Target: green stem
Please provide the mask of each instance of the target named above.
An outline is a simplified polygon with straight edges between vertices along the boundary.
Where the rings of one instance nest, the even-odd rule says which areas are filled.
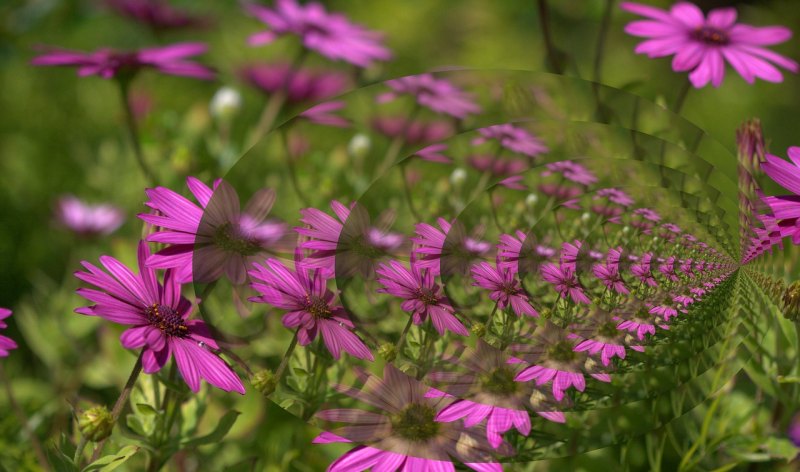
[[[17,401],[12,389],[11,384],[5,374],[3,363],[0,362],[0,381],[4,386],[11,408],[19,421],[24,432],[30,441],[37,459],[43,470],[51,470],[42,446],[38,438],[33,430],[30,426],[29,420]]]
[[[142,368],[142,364],[143,350],[139,355],[129,377],[114,406],[111,413],[113,422],[115,424],[119,417],[137,380]],[[95,448],[91,458],[90,462],[94,462],[99,458],[107,438],[99,442]]]
[[[421,216],[419,214],[414,205],[409,182],[408,175],[405,163],[401,163],[400,167],[401,167],[402,176],[403,180],[405,197],[409,208],[412,214],[417,221],[423,221]]]
[[[298,342],[298,332],[296,331],[289,346],[286,351],[283,358],[280,363],[278,368],[275,373],[275,379],[276,385],[281,381],[282,376],[288,365],[288,363],[295,349]]]
[[[494,318],[495,315],[498,309],[498,303],[495,303],[495,304],[487,322],[487,331],[488,333],[491,329],[493,324]]]
[[[682,86],[679,90],[672,108],[672,111],[676,114],[680,114],[680,110],[681,111],[689,92],[692,87],[690,81],[686,80]]]
[[[537,0],[538,10],[543,39],[550,70],[558,74],[563,74],[564,70],[563,67],[558,58],[558,54],[553,41],[550,26],[549,8],[546,0]]]
[[[129,87],[129,79],[121,79],[117,81],[119,86],[120,96],[124,112],[126,125],[136,161],[149,185],[158,185],[154,174],[148,166],[144,158],[135,117],[130,104]]]
[[[286,164],[292,186],[301,202],[304,206],[309,206],[309,201],[306,195],[301,189],[298,178],[293,156],[291,154],[288,138],[288,134],[286,130],[281,130],[281,136],[284,148],[284,153],[286,157]]]
[[[82,435],[77,446],[75,453],[73,457],[73,462],[76,466],[80,468],[82,456],[86,446],[88,442],[87,438]]]
[[[404,344],[406,336],[410,328],[413,323],[413,315],[409,315],[409,319],[402,332],[395,346],[395,352],[399,355]]]
[[[378,178],[387,172],[390,167],[394,164],[405,142],[406,134],[420,108],[418,104],[415,102],[414,106],[405,120],[403,126],[398,134],[391,142],[384,157],[375,174],[375,177]]]

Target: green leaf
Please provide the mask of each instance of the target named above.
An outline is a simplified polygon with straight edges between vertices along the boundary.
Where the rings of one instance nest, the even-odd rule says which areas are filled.
[[[123,448],[115,455],[108,455],[101,458],[84,468],[82,472],[109,472],[114,470],[128,460],[140,450],[139,446],[130,445]]]
[[[144,403],[137,403],[136,406],[137,411],[141,414],[149,416],[157,415],[158,411],[152,406],[148,404]]]
[[[78,472],[78,467],[73,463],[72,458],[58,448],[54,452],[50,453],[50,462],[56,472]]]
[[[784,459],[788,462],[794,459],[800,452],[800,448],[796,447],[791,441],[785,438],[769,437],[762,447],[773,457]]]
[[[191,447],[214,443],[222,440],[232,427],[240,413],[235,410],[230,410],[222,417],[214,430],[208,435],[188,440],[181,443],[186,447]]]

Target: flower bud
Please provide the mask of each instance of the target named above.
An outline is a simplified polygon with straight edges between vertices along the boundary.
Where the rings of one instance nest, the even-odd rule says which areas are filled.
[[[588,222],[591,218],[591,214],[588,212],[584,212],[581,216],[581,220],[584,222]]]
[[[368,135],[361,133],[356,133],[351,139],[348,144],[348,154],[355,159],[360,160],[366,157],[371,148],[371,140]]]
[[[470,331],[478,337],[482,337],[486,334],[487,330],[486,325],[482,323],[475,323],[470,327]]]
[[[552,311],[548,308],[544,308],[540,310],[539,311],[540,316],[544,319],[548,319],[552,317]]]
[[[800,320],[800,281],[795,281],[785,290],[783,297],[783,316],[792,321],[796,321]]]
[[[254,388],[264,396],[268,396],[274,392],[277,386],[278,380],[275,375],[271,370],[262,370],[254,374],[250,380]]]
[[[451,173],[450,180],[453,186],[459,187],[463,184],[467,177],[467,172],[462,168],[457,168]]]
[[[531,193],[529,194],[528,194],[525,200],[525,205],[529,208],[534,208],[538,201],[538,197],[535,193]]]
[[[105,406],[97,406],[83,412],[78,421],[79,430],[86,439],[93,442],[98,442],[103,440],[110,436],[113,429],[114,423],[113,417]]]
[[[622,232],[623,234],[627,234],[629,233],[631,228],[629,226],[625,225],[624,227],[623,225]]]
[[[389,343],[384,343],[378,347],[378,353],[385,361],[390,362],[394,361],[396,359],[397,353],[394,345]]]
[[[232,87],[224,86],[215,93],[209,105],[210,113],[214,118],[224,121],[230,120],[240,109],[242,104],[242,99],[240,93]]]

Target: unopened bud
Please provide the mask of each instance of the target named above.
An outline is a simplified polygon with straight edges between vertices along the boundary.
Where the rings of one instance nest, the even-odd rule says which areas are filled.
[[[254,374],[251,379],[251,383],[255,389],[263,395],[268,396],[274,392],[277,386],[278,380],[275,375],[271,370],[262,370]]]
[[[591,216],[592,215],[588,212],[584,212],[581,216],[581,220],[584,222],[588,222],[590,220]]]
[[[528,208],[532,208],[537,204],[538,200],[538,196],[533,193],[529,193],[531,194],[528,194],[525,200],[525,204]]]
[[[800,281],[795,281],[785,290],[783,297],[783,316],[792,321],[796,321],[800,320]]]
[[[362,159],[366,157],[371,148],[371,138],[367,135],[362,133],[358,133],[351,138],[348,144],[348,154],[355,159]]]
[[[110,436],[113,429],[114,423],[113,417],[105,406],[97,406],[83,412],[78,421],[79,430],[86,439],[93,442],[98,442],[103,440]]]
[[[394,361],[396,359],[397,353],[394,345],[389,343],[384,343],[378,347],[378,353],[385,361],[390,362]]]
[[[457,168],[451,173],[450,180],[453,186],[459,187],[463,184],[467,177],[467,172],[462,168]]]
[[[231,119],[239,110],[241,108],[242,100],[240,93],[234,88],[225,86],[219,89],[213,96],[209,106],[210,112],[214,118],[225,121]]]
[[[478,337],[482,337],[486,334],[487,330],[486,325],[482,323],[475,323],[470,327],[470,331]]]

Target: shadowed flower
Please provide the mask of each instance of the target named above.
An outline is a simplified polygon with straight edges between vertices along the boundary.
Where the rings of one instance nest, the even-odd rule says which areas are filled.
[[[795,414],[793,419],[789,426],[787,433],[787,435],[791,441],[796,447],[800,448],[800,413]]]
[[[292,329],[297,328],[297,341],[302,346],[308,345],[321,333],[324,344],[335,359],[340,359],[342,350],[358,358],[373,361],[374,357],[368,348],[358,336],[351,331],[355,327],[343,307],[333,305],[334,293],[326,287],[330,273],[322,269],[313,269],[298,261],[294,271],[289,269],[276,259],[267,259],[263,265],[257,263],[253,264],[255,268],[248,273],[255,281],[250,286],[262,295],[250,298],[250,301],[269,304],[277,308],[288,311],[282,318],[283,326]]]
[[[630,23],[624,28],[627,33],[635,36],[649,38],[635,48],[635,53],[646,54],[651,58],[674,55],[671,68],[677,72],[691,71],[688,77],[694,87],[701,88],[710,83],[717,88],[723,81],[726,61],[750,84],[758,78],[771,82],[782,82],[783,75],[772,63],[793,72],[798,72],[798,63],[763,47],[787,41],[793,35],[790,29],[779,26],[757,27],[736,23],[737,13],[734,8],[720,8],[711,10],[706,18],[700,8],[690,2],[678,2],[668,11],[636,3],[623,2],[620,6],[624,10],[648,18]]]
[[[199,79],[210,80],[215,78],[215,74],[210,68],[186,59],[206,52],[207,46],[202,43],[179,43],[162,47],[141,49],[137,51],[117,51],[106,48],[90,53],[59,49],[53,49],[33,59],[30,64],[41,66],[62,66],[77,67],[79,76],[85,76],[96,75],[108,79],[117,77],[124,80],[130,79],[142,69],[153,68],[167,75],[185,76]]]
[[[472,145],[480,145],[491,140],[495,140],[502,148],[533,158],[541,154],[548,152],[548,147],[538,138],[533,135],[523,128],[506,123],[478,129],[480,136],[472,140]]]
[[[318,104],[309,108],[297,116],[313,123],[324,126],[344,128],[349,127],[351,123],[348,119],[344,118],[333,113],[342,109],[346,106],[344,101],[331,101]]]
[[[604,310],[594,309],[586,323],[577,329],[580,336],[585,339],[578,343],[574,350],[578,352],[586,352],[591,355],[600,354],[602,364],[607,367],[615,356],[625,360],[626,354],[626,347],[639,352],[644,352],[644,347],[639,345],[631,345],[632,336],[625,331],[618,329],[619,318]]]
[[[416,145],[438,141],[442,140],[449,137],[453,134],[453,126],[449,123],[445,121],[432,121],[410,120],[406,118],[394,116],[385,116],[381,117],[376,117],[371,120],[371,127],[377,132],[390,138],[401,138],[407,145]]]
[[[794,194],[786,196],[764,197],[764,202],[772,209],[775,219],[779,220],[778,225],[782,236],[791,236],[794,244],[800,244],[800,147],[789,147],[787,154],[793,163],[790,163],[774,155],[766,154],[766,162],[761,164],[762,170],[774,181]]]
[[[496,302],[498,309],[503,310],[509,305],[518,317],[524,315],[538,317],[538,312],[532,307],[528,298],[516,277],[516,270],[506,266],[502,268],[492,265],[487,262],[482,262],[471,267],[472,277],[476,281],[472,284],[490,291],[490,299]]]
[[[597,191],[593,199],[597,199],[606,198],[610,202],[617,204],[624,207],[628,207],[633,205],[634,201],[628,194],[623,191],[616,188],[605,188]]]
[[[432,144],[421,149],[414,154],[421,159],[431,162],[435,162],[445,164],[451,164],[453,161],[443,153],[449,148],[446,144]]]
[[[447,80],[435,78],[431,73],[403,77],[387,81],[386,85],[393,90],[378,96],[378,102],[383,103],[393,100],[400,94],[405,94],[413,96],[419,105],[438,113],[446,114],[459,119],[464,119],[467,115],[478,113],[482,110],[470,96]]]
[[[622,252],[621,248],[612,248],[609,251],[605,264],[597,264],[593,265],[592,270],[593,274],[601,281],[608,290],[612,290],[620,294],[626,295],[630,293],[619,270],[619,263]]]
[[[252,47],[271,43],[280,36],[291,34],[299,37],[305,49],[314,51],[331,60],[342,60],[359,67],[369,67],[375,61],[384,61],[391,58],[391,52],[381,43],[381,34],[366,29],[360,25],[350,22],[344,14],[327,12],[322,4],[315,2],[300,5],[294,0],[277,0],[274,8],[251,3],[244,6],[247,12],[268,26],[269,30],[251,35],[248,41]]]
[[[442,218],[437,218],[439,229],[427,223],[420,223],[415,226],[416,237],[410,239],[416,246],[413,250],[413,256],[417,267],[429,269],[432,275],[459,273],[467,273],[470,261],[483,255],[491,250],[491,245],[487,242],[474,239],[466,236],[463,225],[457,221],[453,224]]]
[[[348,77],[341,73],[329,71],[315,71],[303,69],[294,70],[289,64],[253,64],[241,68],[239,72],[241,78],[255,88],[269,95],[284,91],[288,103],[314,102],[326,99],[339,94],[345,90],[349,83]]]
[[[659,265],[658,271],[668,280],[672,282],[679,282],[680,279],[675,271],[675,257],[671,256],[663,263]]]
[[[517,273],[526,274],[538,274],[542,264],[546,262],[556,254],[555,250],[551,248],[537,243],[535,237],[526,235],[524,232],[517,230],[514,236],[507,234],[502,234],[499,239],[499,244],[497,245],[498,255],[502,260],[497,264],[498,268],[509,268]]]
[[[558,264],[548,263],[541,266],[541,274],[543,279],[547,282],[553,285],[562,298],[566,299],[568,295],[575,303],[591,304],[591,301],[584,291],[575,273],[574,267],[569,264]]]
[[[78,308],[74,311],[84,315],[97,316],[119,324],[132,326],[119,337],[123,347],[130,349],[142,349],[142,366],[145,373],[156,373],[174,355],[179,371],[187,384],[195,393],[199,391],[201,378],[224,391],[234,391],[244,394],[245,390],[238,376],[225,362],[211,351],[219,349],[204,321],[188,319],[192,309],[191,303],[181,295],[181,285],[174,276],[174,270],[165,271],[163,286],[158,280],[155,270],[144,264],[150,254],[147,244],[142,241],[138,247],[138,275],[112,257],[102,256],[99,261],[108,273],[85,261],[81,262],[87,272],[77,271],[74,275],[80,280],[97,288],[80,288],[75,292],[95,304],[91,306]]]
[[[172,7],[165,0],[106,0],[106,4],[121,15],[128,17],[157,31],[207,26],[212,22],[207,18],[193,15],[187,12]]]
[[[5,336],[0,335],[0,357],[6,357],[9,355],[9,351],[18,347],[15,341]],[[8,327],[4,320],[12,315],[12,311],[8,309],[4,308],[0,308],[0,329],[4,329]]]
[[[56,211],[56,217],[63,226],[79,235],[90,237],[110,234],[120,227],[125,218],[124,212],[119,208],[110,204],[90,205],[71,195],[66,195],[58,199]]]
[[[224,274],[235,284],[244,284],[247,279],[247,270],[252,262],[260,260],[264,253],[282,240],[287,232],[285,224],[275,221],[265,220],[275,200],[275,192],[269,188],[256,191],[242,213],[237,192],[226,182],[220,179],[215,181],[213,190],[196,178],[188,177],[187,186],[200,204],[199,206],[173,191],[163,187],[145,190],[149,200],[146,205],[159,213],[139,214],[139,218],[161,229],[147,236],[146,241],[170,245],[149,258],[148,265],[157,268],[172,268],[178,271],[179,280],[184,283],[192,280],[205,283],[217,280]]]
[[[383,378],[364,373],[360,375],[363,386],[359,389],[335,385],[336,390],[369,406],[373,410],[351,409],[329,409],[318,412],[315,417],[324,421],[350,424],[319,435],[313,442],[319,444],[338,442],[358,442],[363,444],[352,449],[328,466],[327,472],[355,472],[369,469],[375,471],[427,471],[456,472],[451,457],[461,461],[473,470],[484,472],[499,472],[503,470],[502,465],[495,462],[493,449],[484,437],[483,428],[467,427],[460,421],[443,422],[436,419],[442,410],[452,402],[449,398],[425,396],[431,389],[388,364],[384,367]],[[511,446],[504,442],[498,450],[504,456],[512,451]]]
[[[378,277],[377,281],[385,287],[377,291],[404,299],[401,308],[411,314],[413,323],[420,326],[430,316],[431,322],[438,333],[443,336],[447,330],[462,336],[469,336],[469,332],[454,314],[455,310],[446,296],[440,294],[440,287],[435,281],[435,277],[430,269],[422,268],[418,264],[412,263],[410,270],[397,261],[392,260],[388,264],[380,264],[376,271]]]
[[[641,256],[638,263],[631,266],[630,270],[633,275],[638,278],[641,283],[654,287],[659,286],[651,271],[651,261],[653,256],[652,253],[646,253]]]
[[[504,177],[519,174],[530,168],[530,166],[524,159],[511,159],[493,155],[472,155],[467,158],[467,163],[472,167],[480,172],[487,172],[496,177]]]
[[[544,177],[554,174],[559,174],[565,179],[581,185],[588,186],[594,184],[598,179],[593,173],[583,166],[572,161],[558,161],[546,165],[546,170],[540,174]]]

